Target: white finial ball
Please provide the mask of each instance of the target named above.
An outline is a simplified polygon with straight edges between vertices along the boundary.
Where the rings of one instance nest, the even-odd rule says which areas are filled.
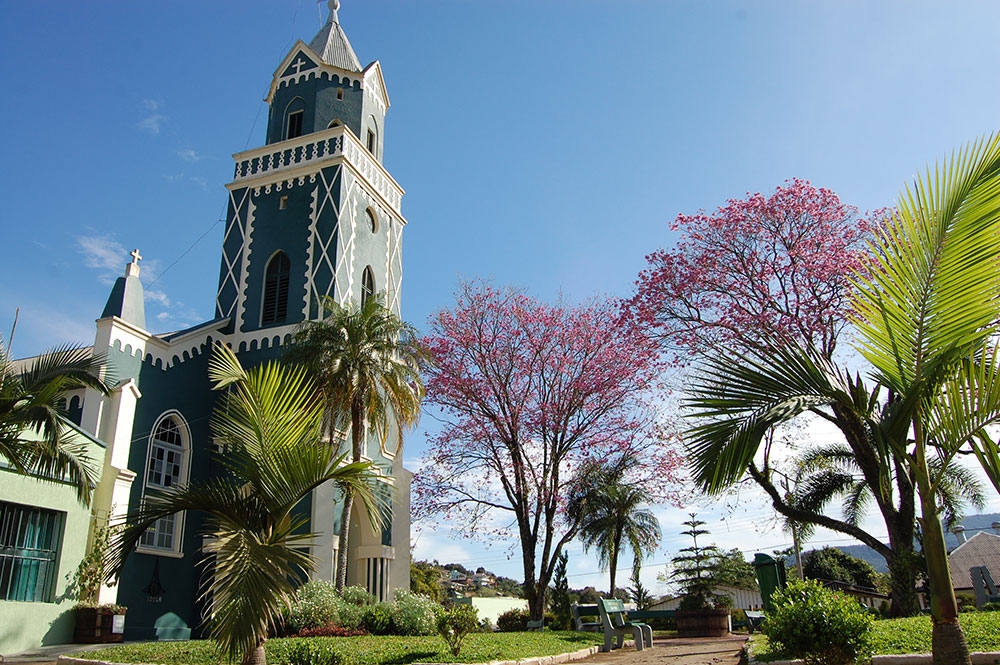
[[[339,0],[329,0],[328,7],[331,12],[336,12],[339,10],[340,4]]]

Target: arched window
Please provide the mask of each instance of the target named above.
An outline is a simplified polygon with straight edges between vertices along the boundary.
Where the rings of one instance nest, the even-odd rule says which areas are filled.
[[[304,107],[304,103],[301,98],[297,97],[290,102],[286,108],[285,117],[284,136],[285,140],[296,138],[303,134]]]
[[[154,427],[149,443],[143,493],[145,494],[152,490],[168,489],[186,481],[188,442],[187,428],[180,416],[175,412],[161,418]],[[139,546],[146,549],[170,552],[180,552],[182,514],[176,514],[156,521],[141,537]]]
[[[374,274],[371,266],[367,266],[363,272],[361,294],[361,304],[364,305],[370,297],[375,294],[375,285]]]
[[[261,321],[262,325],[267,324],[285,322],[287,314],[288,295],[290,272],[290,260],[284,252],[278,252],[271,258],[266,267],[264,285]]]
[[[368,223],[370,229],[373,234],[377,233],[378,229],[378,223],[377,218],[371,208],[365,210],[365,212]]]
[[[369,116],[369,118],[365,141],[366,148],[374,157],[378,158],[377,149],[378,151],[378,127],[376,122],[374,116]]]

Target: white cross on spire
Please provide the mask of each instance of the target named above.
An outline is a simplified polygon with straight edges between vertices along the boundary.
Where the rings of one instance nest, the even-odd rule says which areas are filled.
[[[139,252],[138,247],[129,254],[133,259],[132,263],[137,265],[142,258]]]

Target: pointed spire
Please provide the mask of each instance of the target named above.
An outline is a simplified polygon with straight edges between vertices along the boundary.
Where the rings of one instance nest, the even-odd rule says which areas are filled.
[[[329,15],[327,22],[309,44],[310,49],[319,55],[326,64],[352,72],[362,72],[362,67],[344,32],[339,24],[338,12],[340,5],[339,0],[328,0]]]
[[[116,280],[101,317],[116,316],[131,324],[145,330],[144,301],[143,287],[139,278],[140,270],[138,263],[142,258],[137,248],[130,253],[132,261],[126,265],[125,274]]]

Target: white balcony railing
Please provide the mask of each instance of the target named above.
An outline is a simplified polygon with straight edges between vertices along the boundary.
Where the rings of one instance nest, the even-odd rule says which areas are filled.
[[[396,212],[400,211],[403,190],[388,173],[373,157],[348,128],[341,126],[235,154],[235,168],[233,184],[256,181],[272,182],[280,180],[290,172],[306,166],[311,166],[340,157],[345,158],[368,182]]]

